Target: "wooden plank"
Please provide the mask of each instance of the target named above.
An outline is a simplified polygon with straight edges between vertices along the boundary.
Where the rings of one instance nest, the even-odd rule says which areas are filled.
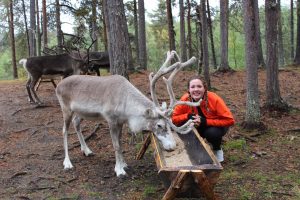
[[[158,142],[155,137],[153,133],[151,135],[151,140],[152,148],[153,148],[155,152],[154,157],[155,155],[155,160],[158,170],[159,170],[164,167],[163,160],[161,158],[161,152]]]
[[[207,178],[205,174],[201,169],[200,171],[196,173],[197,172],[192,173],[193,176],[196,184],[197,184],[203,194],[206,198],[206,199],[211,200],[216,200],[218,199],[215,194],[213,190],[213,188],[211,184]]]
[[[204,140],[200,135],[195,127],[194,126],[193,131],[194,133],[197,137],[207,152],[213,161],[214,163],[215,164],[219,166],[221,166],[221,165],[215,156],[210,147]]]
[[[175,198],[177,193],[180,189],[184,181],[184,180],[188,173],[188,171],[180,170],[175,178],[172,182],[170,186],[165,194],[162,199],[163,200],[173,200]]]

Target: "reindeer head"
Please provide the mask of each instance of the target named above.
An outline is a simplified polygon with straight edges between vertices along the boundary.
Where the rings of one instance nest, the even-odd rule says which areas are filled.
[[[152,73],[149,75],[150,83],[150,87],[151,95],[155,108],[154,114],[157,114],[156,120],[153,131],[156,136],[166,150],[172,150],[176,147],[176,143],[173,137],[171,129],[181,134],[185,134],[189,133],[194,125],[191,119],[185,123],[185,124],[179,127],[176,126],[172,123],[171,118],[172,112],[176,105],[183,104],[191,106],[199,106],[201,101],[197,102],[193,102],[177,101],[174,94],[172,87],[172,82],[177,72],[181,70],[185,67],[189,66],[196,62],[196,58],[194,57],[183,63],[181,63],[179,57],[175,51],[167,52],[167,59],[159,70],[156,74]],[[167,105],[164,101],[161,106],[155,92],[155,85],[158,79],[162,76],[170,72],[172,72],[167,80],[164,76],[163,79],[167,86],[167,90],[170,97],[170,103],[168,108]],[[169,64],[172,59],[177,59],[177,62],[168,67]]]

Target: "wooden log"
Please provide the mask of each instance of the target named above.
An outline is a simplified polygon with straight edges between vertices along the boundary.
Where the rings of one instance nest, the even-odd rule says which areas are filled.
[[[180,170],[175,178],[172,182],[170,186],[165,194],[162,199],[163,200],[173,200],[176,196],[177,193],[180,189],[188,173],[188,171],[184,170]]]

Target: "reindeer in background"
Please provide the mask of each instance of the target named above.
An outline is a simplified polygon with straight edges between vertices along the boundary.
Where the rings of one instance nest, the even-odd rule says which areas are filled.
[[[186,104],[192,106],[197,106],[201,102],[186,102],[176,101],[172,88],[172,81],[176,73],[185,67],[192,65],[196,60],[195,56],[185,63],[177,62],[168,67],[169,63],[174,57],[180,60],[175,51],[168,52],[167,59],[156,74],[152,73],[149,76],[152,101],[143,94],[125,78],[119,75],[106,76],[102,77],[81,75],[82,76],[74,75],[69,77],[61,81],[56,88],[56,92],[63,114],[63,136],[65,156],[63,164],[65,169],[69,169],[73,167],[68,154],[68,144],[67,140],[68,130],[73,117],[73,123],[81,145],[81,151],[87,156],[93,153],[88,147],[81,132],[80,123],[82,119],[93,120],[99,120],[104,118],[108,123],[116,158],[115,172],[118,177],[127,175],[125,170],[127,165],[122,154],[122,149],[120,141],[122,133],[122,127],[126,122],[133,133],[139,133],[143,131],[152,131],[162,145],[165,150],[172,151],[177,146],[172,134],[171,128],[177,132],[182,133],[186,133],[190,131],[194,123],[190,120],[180,127],[176,127],[172,122],[170,117],[175,106],[179,104]],[[171,100],[168,109],[164,102],[161,106],[155,93],[155,85],[158,79],[169,72],[172,72],[167,80],[164,78]]]

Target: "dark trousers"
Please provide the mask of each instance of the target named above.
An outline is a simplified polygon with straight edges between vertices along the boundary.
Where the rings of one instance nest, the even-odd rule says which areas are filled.
[[[222,137],[227,133],[228,129],[228,127],[212,127],[208,126],[206,127],[198,127],[197,129],[201,136],[202,137],[206,139],[211,145],[212,143],[213,149],[214,150],[220,150],[221,148]]]

